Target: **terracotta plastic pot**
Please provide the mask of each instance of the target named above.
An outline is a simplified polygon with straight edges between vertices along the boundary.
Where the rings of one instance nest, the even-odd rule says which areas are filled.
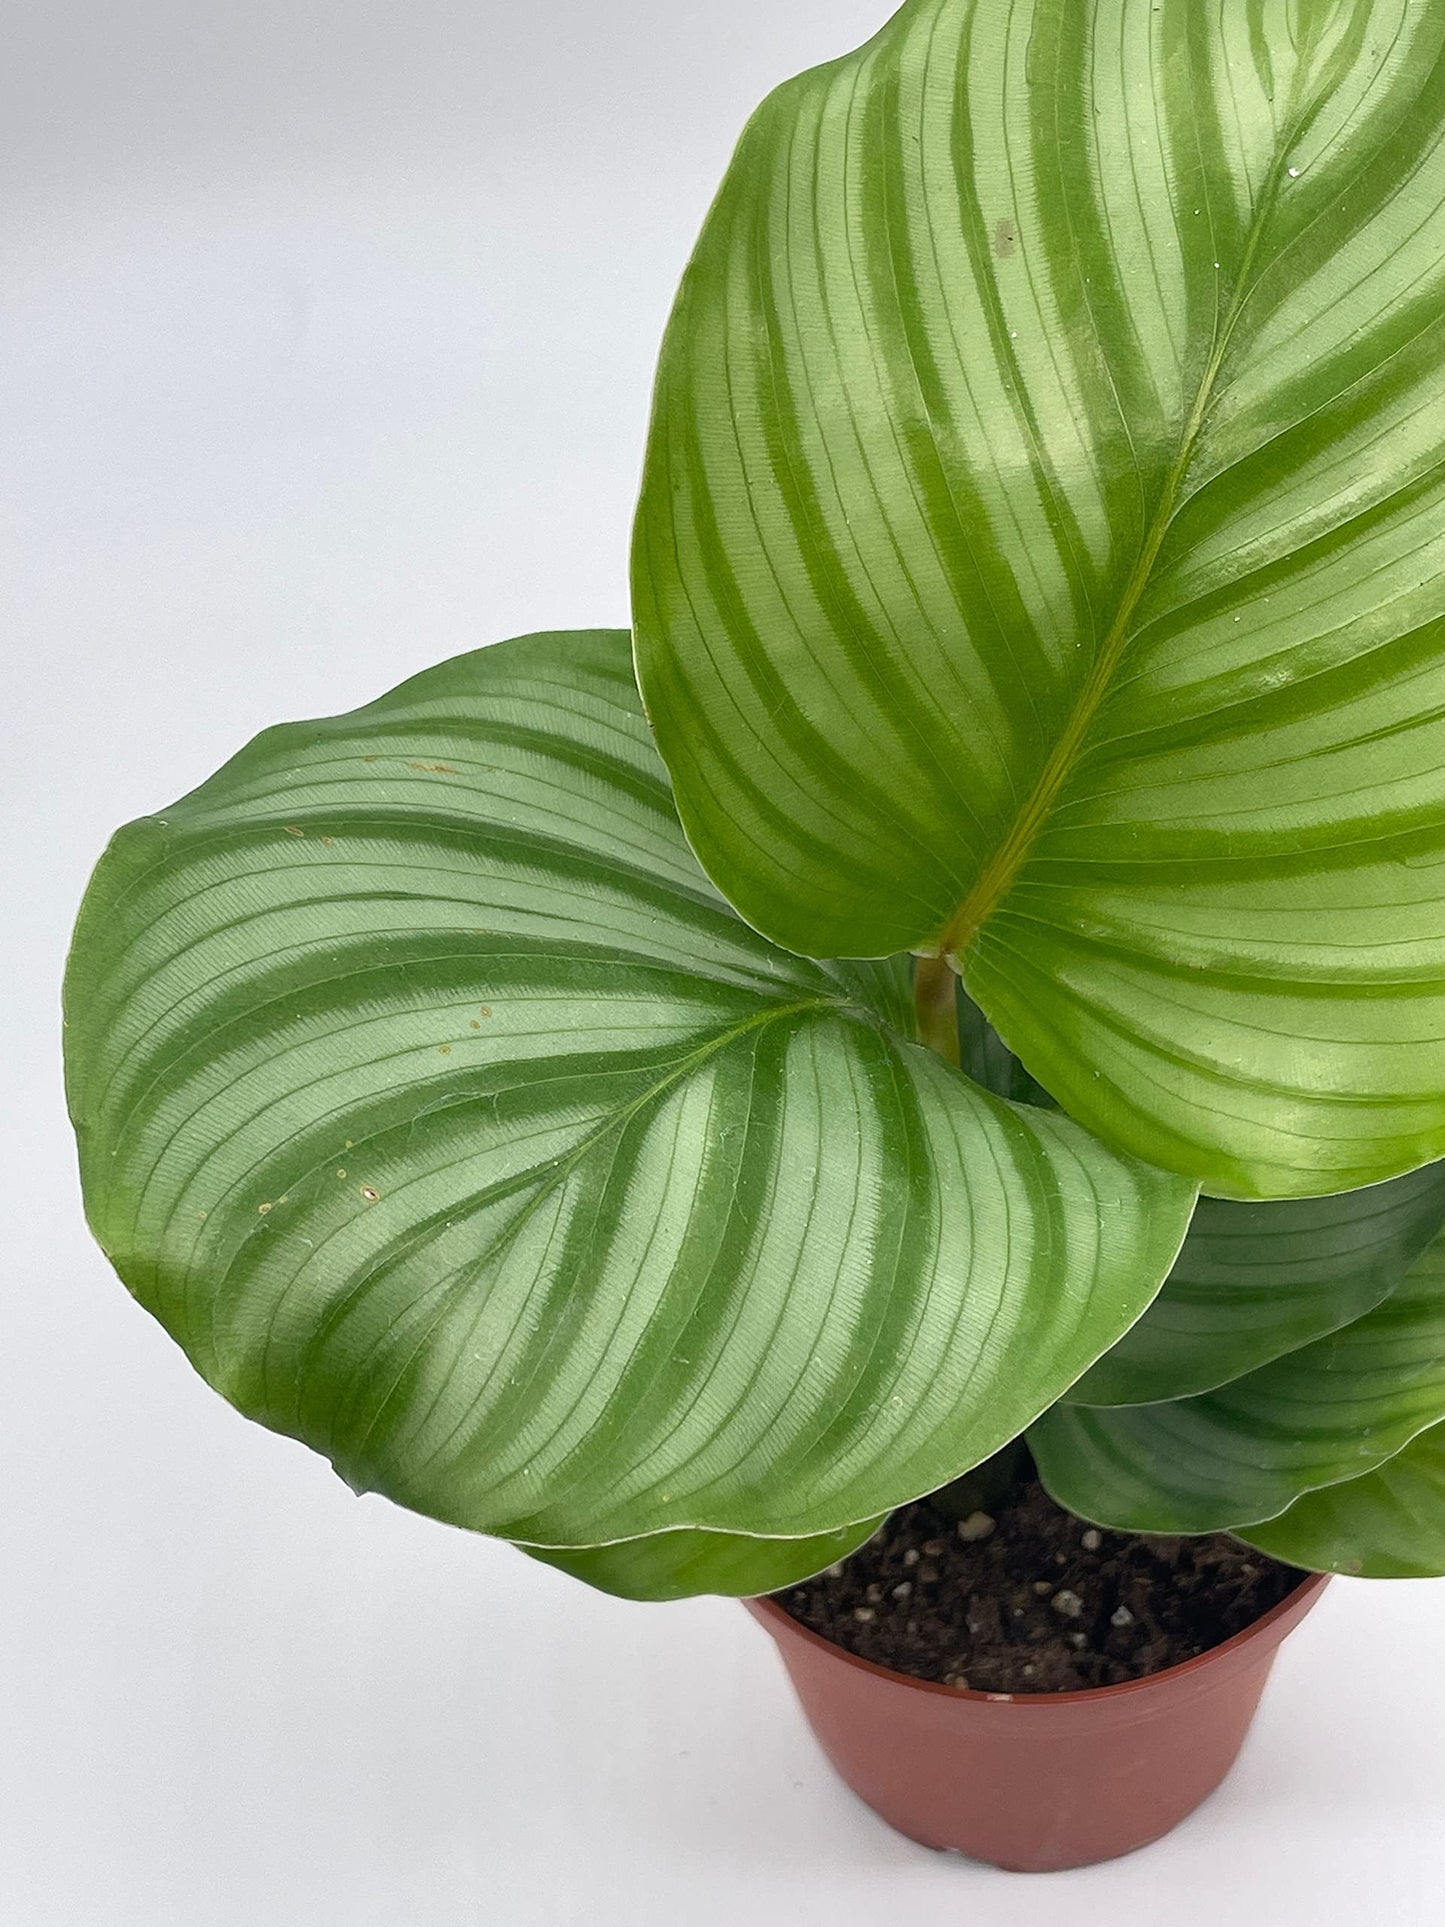
[[[775,1639],[815,1736],[842,1777],[865,1802],[901,1832],[930,1847],[954,1850],[1014,1871],[1052,1871],[1092,1864],[1136,1850],[1170,1831],[1220,1785],[1239,1753],[1281,1642],[1314,1606],[1328,1580],[1317,1574],[1244,1632],[1186,1663],[1132,1683],[1075,1693],[997,1696],[920,1681],[857,1658],[799,1625],[771,1598],[744,1602]]]

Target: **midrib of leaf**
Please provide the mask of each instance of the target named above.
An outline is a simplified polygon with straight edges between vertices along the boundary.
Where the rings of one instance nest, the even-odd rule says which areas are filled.
[[[1094,719],[1109,691],[1131,639],[1131,624],[1178,506],[1179,490],[1195,452],[1233,333],[1252,288],[1251,275],[1261,239],[1275,204],[1286,159],[1299,135],[1293,112],[1285,117],[1290,133],[1282,139],[1246,238],[1230,304],[1220,325],[1157,504],[1106,636],[1074,707],[1028,799],[938,940],[937,949],[943,956],[961,959],[1012,885],[1072,773]]]
[[[609,1136],[620,1136],[634,1117],[660,1103],[671,1090],[746,1035],[792,1017],[816,1011],[843,1011],[853,1008],[844,1001],[813,998],[766,1009],[729,1026],[669,1066],[663,1074],[630,1099],[605,1114],[583,1138],[544,1167],[521,1173],[498,1190],[498,1196],[536,1182],[538,1189],[521,1211],[482,1254],[478,1262],[486,1262],[515,1237],[540,1204],[568,1178],[580,1162]]]
[[[729,1026],[684,1055],[635,1096],[605,1114],[575,1145],[544,1166],[520,1173],[471,1201],[488,1202],[534,1187],[521,1208],[473,1258],[464,1275],[443,1293],[443,1300],[470,1286],[478,1271],[510,1248],[543,1205],[560,1189],[582,1161],[607,1139],[620,1137],[635,1117],[659,1104],[671,1090],[745,1036],[789,1018],[817,1011],[863,1010],[844,1001],[812,998],[765,1009]],[[402,1369],[378,1404],[360,1441],[348,1449],[348,1459],[359,1460],[385,1417],[405,1373]],[[324,1449],[331,1455],[336,1443],[330,1440]],[[441,1315],[440,1305],[432,1320],[433,1328]]]

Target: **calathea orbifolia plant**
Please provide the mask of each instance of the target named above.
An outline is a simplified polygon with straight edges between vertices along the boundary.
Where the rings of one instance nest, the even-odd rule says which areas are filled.
[[[633,652],[620,632],[526,638],[441,666],[351,716],[268,732],[178,806],[121,832],[86,899],[68,983],[68,1067],[91,1223],[127,1284],[241,1410],[324,1451],[351,1485],[516,1543],[605,1587],[645,1596],[775,1588],[858,1544],[890,1508],[959,1476],[1025,1431],[1054,1495],[1091,1519],[1178,1532],[1225,1527],[1304,1564],[1383,1573],[1445,1567],[1445,1138],[1445,0],[912,0],[864,49],[781,88],[751,122],[697,249],[666,338],[636,541]]]

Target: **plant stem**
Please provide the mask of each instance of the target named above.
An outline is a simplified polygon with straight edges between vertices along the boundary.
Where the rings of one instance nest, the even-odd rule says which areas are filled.
[[[945,956],[920,957],[915,960],[914,988],[919,1034],[922,1042],[956,1067],[960,1062],[960,1045],[955,972]]]

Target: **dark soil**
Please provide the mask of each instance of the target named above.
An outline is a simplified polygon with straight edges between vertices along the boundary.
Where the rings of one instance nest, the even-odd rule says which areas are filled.
[[[1092,1529],[1056,1505],[1032,1479],[988,1513],[958,1525],[921,1501],[897,1511],[866,1546],[827,1572],[776,1597],[794,1619],[856,1655],[914,1677],[997,1694],[1074,1691],[1130,1681],[1188,1660],[1243,1630],[1291,1593],[1307,1576],[1225,1535],[1190,1537],[1143,1536]]]

